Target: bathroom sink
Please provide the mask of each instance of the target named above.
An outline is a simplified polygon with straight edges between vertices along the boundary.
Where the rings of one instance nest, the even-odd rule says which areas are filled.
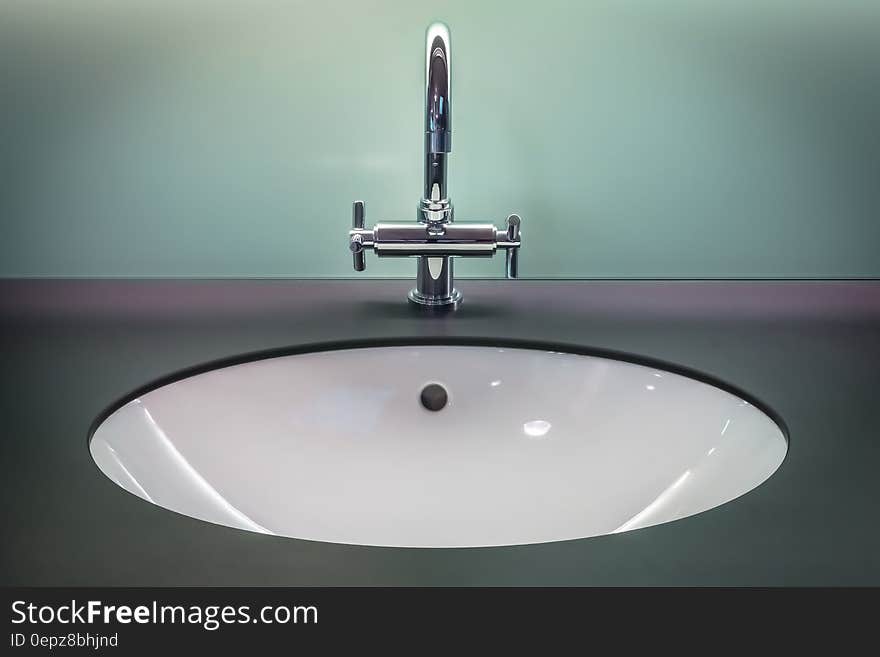
[[[194,518],[251,531],[312,540],[369,545],[427,547],[491,546],[545,542],[617,533],[672,521],[716,507],[753,489],[772,475],[786,457],[787,439],[779,425],[751,401],[724,388],[646,364],[552,350],[480,346],[413,345],[339,349],[266,358],[205,371],[138,395],[109,414],[93,433],[89,449],[100,470],[119,486],[147,501]]]

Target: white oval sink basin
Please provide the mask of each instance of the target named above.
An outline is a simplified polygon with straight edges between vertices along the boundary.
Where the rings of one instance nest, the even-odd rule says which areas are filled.
[[[754,405],[718,387],[671,372],[607,358],[529,349],[468,346],[395,346],[328,351],[270,358],[212,370],[155,389],[121,406],[99,425],[89,445],[99,469],[122,488],[152,503],[195,518],[242,529],[304,539],[366,545],[426,547],[492,546],[546,542],[616,533],[675,520],[716,507],[758,486],[780,466],[788,447],[781,427]],[[443,386],[448,401],[439,411],[426,410],[419,395],[431,382]]]

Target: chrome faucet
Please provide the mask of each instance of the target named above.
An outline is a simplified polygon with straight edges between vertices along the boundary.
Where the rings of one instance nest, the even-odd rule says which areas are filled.
[[[434,309],[455,309],[463,296],[454,286],[452,257],[492,257],[498,249],[506,249],[506,276],[515,279],[518,274],[518,251],[521,244],[520,217],[514,213],[508,216],[505,229],[498,229],[492,223],[454,223],[453,204],[448,194],[447,175],[447,156],[452,151],[451,55],[449,31],[443,23],[434,23],[427,29],[425,81],[425,130],[424,193],[418,206],[416,223],[378,223],[371,229],[365,228],[365,203],[357,200],[353,205],[353,227],[349,234],[354,270],[365,271],[365,251],[370,248],[377,256],[417,257],[417,286],[408,295],[409,300],[420,307]]]

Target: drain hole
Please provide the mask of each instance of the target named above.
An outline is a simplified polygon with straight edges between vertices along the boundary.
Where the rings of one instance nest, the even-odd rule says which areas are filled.
[[[424,408],[430,411],[438,411],[445,407],[448,401],[448,394],[446,390],[442,385],[436,384],[428,384],[422,390],[420,396],[420,401]]]

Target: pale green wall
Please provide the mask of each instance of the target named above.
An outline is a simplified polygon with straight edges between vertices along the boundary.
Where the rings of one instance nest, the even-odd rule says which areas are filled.
[[[276,2],[0,0],[0,276],[65,275],[146,276],[353,276],[345,241],[353,198],[367,199],[368,220],[412,219],[421,184],[423,29],[434,18],[449,22],[453,38],[455,151],[449,166],[458,219],[501,220],[512,210],[524,216],[523,275],[576,277],[880,276],[880,2],[612,2],[494,1]],[[413,262],[369,258],[368,275],[412,275]],[[500,275],[499,259],[458,263],[461,275]]]

